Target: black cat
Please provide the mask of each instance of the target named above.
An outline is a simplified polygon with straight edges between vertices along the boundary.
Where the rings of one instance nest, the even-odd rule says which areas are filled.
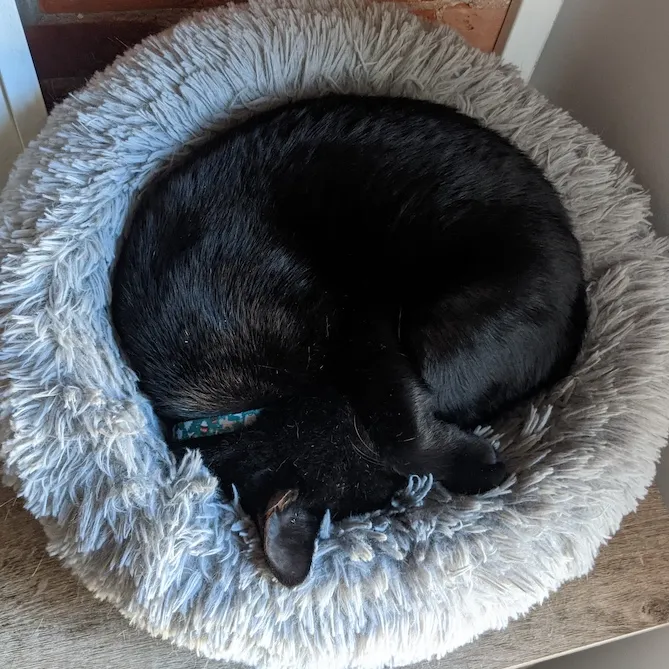
[[[258,115],[203,146],[151,185],[141,197],[115,271],[112,310],[121,345],[159,415],[169,422],[264,407],[255,425],[236,433],[192,441],[225,488],[235,483],[247,511],[257,520],[269,566],[282,583],[295,586],[308,575],[320,519],[327,508],[336,518],[382,507],[411,474],[432,474],[455,493],[476,493],[499,485],[506,473],[490,443],[469,431],[566,374],[579,350],[587,319],[580,251],[556,191],[525,155],[479,123],[444,106],[404,99],[334,96],[292,104]]]

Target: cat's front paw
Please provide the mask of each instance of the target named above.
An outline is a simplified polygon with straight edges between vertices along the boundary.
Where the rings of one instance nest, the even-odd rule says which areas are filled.
[[[457,426],[436,419],[423,432],[420,438],[404,444],[402,448],[392,451],[386,451],[388,460],[397,473],[404,475],[431,475],[452,492],[459,494],[473,494],[485,492],[501,484],[506,477],[506,468],[499,459],[492,443],[481,437],[463,430]]]
[[[483,493],[500,485],[507,476],[506,467],[498,458],[497,454],[491,442],[475,435],[467,435],[453,445],[449,469],[439,478],[443,485],[450,491],[457,494],[470,494]]]

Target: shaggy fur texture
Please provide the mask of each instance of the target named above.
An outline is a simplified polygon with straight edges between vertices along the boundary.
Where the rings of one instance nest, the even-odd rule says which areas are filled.
[[[2,349],[4,470],[32,513],[44,522],[52,550],[100,597],[113,601],[133,623],[210,656],[266,667],[368,668],[404,664],[443,654],[488,629],[503,627],[565,581],[588,572],[598,549],[647,490],[669,427],[669,262],[666,242],[655,238],[647,222],[648,202],[622,162],[595,137],[522,83],[510,69],[468,47],[449,29],[426,24],[392,4],[365,5],[356,0],[285,0],[203,13],[133,49],[53,112],[44,131],[19,160],[0,202]],[[390,511],[322,527],[312,577],[293,591],[281,587],[264,571],[255,531],[235,500],[218,499],[215,483],[194,451],[178,468],[161,438],[158,424],[115,343],[108,316],[110,269],[124,222],[143,184],[177,155],[250,114],[295,98],[334,92],[413,96],[453,105],[505,135],[541,165],[563,196],[584,251],[591,313],[587,341],[572,376],[495,428],[511,477],[502,488],[476,498],[455,498],[428,480],[414,480]]]

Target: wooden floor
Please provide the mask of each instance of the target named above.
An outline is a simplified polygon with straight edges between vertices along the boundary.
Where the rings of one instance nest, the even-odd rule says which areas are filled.
[[[220,0],[40,0],[39,10],[24,11],[26,34],[47,106],[51,107],[71,91],[83,86],[93,73],[111,63],[115,57],[148,35],[166,28],[194,10],[221,4]],[[485,51],[493,51],[511,0],[406,0],[416,14],[454,27],[473,45]],[[29,0],[17,0],[20,5]]]
[[[24,511],[8,489],[0,487],[0,665],[9,669],[58,669],[68,667],[97,669],[232,669],[232,665],[204,660],[131,628],[111,606],[96,600],[55,560],[45,555],[45,541],[40,525]],[[523,619],[511,623],[506,630],[486,634],[440,661],[420,665],[420,669],[507,669],[669,623],[669,514],[654,487],[636,514],[629,515],[620,531],[601,552],[591,576],[568,584]]]

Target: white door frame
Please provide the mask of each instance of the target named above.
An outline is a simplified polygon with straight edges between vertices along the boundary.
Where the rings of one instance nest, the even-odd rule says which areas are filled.
[[[35,137],[46,121],[46,110],[22,26],[14,0],[0,0],[0,188],[4,185],[8,173],[15,159],[31,139]]]
[[[16,5],[14,0],[0,0],[0,188],[4,185],[8,172],[15,159],[31,139],[35,137],[45,122],[46,110]],[[495,50],[504,60],[517,66],[525,80],[529,81],[562,4],[563,0],[513,0]]]
[[[495,47],[495,52],[499,54],[503,60],[518,67],[524,80],[529,81],[532,75],[564,0],[512,0],[508,13]]]

